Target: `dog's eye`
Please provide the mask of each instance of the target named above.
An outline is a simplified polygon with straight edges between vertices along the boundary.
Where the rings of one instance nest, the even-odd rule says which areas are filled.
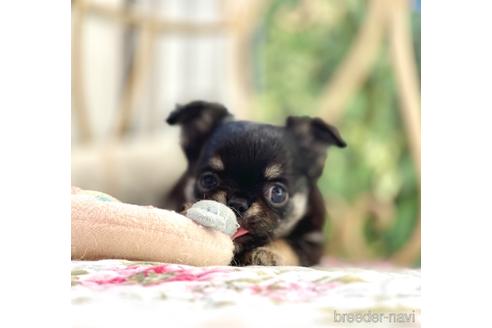
[[[206,172],[201,175],[199,182],[202,189],[207,190],[211,190],[217,187],[219,183],[219,179],[217,175],[213,173],[209,172]]]
[[[286,189],[283,185],[277,183],[271,186],[270,186],[267,192],[267,197],[271,204],[276,206],[280,206],[285,204],[287,202],[288,198],[288,193]]]

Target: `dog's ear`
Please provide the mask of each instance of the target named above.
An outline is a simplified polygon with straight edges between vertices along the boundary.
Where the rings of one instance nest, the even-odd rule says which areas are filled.
[[[205,141],[209,138],[217,126],[225,119],[232,116],[224,106],[220,104],[201,101],[194,101],[184,105],[177,105],[174,111],[172,111],[166,120],[169,125],[179,125],[182,127],[181,136],[181,144],[186,156],[191,163],[197,160]]]
[[[343,148],[347,146],[346,142],[342,138],[337,128],[325,122],[319,118],[302,117],[294,116],[288,116],[286,124],[286,128],[292,133],[299,144],[302,153],[305,159],[306,166],[305,168],[308,175],[312,178],[317,179],[322,173],[326,157],[328,147],[333,146]]]

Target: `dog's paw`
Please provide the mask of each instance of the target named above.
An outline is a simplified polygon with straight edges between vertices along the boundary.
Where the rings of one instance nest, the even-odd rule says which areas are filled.
[[[279,255],[269,249],[265,247],[259,247],[254,249],[245,255],[244,260],[244,265],[255,265],[274,266],[279,265],[281,261]]]

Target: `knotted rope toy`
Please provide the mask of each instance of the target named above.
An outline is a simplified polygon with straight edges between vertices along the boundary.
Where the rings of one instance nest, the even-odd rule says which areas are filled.
[[[234,246],[232,240],[243,234],[247,231],[239,227],[234,212],[223,204],[209,200],[203,200],[194,204],[182,214],[149,206],[141,206],[124,203],[106,194],[95,191],[85,191],[73,186],[71,198],[72,218],[72,259],[83,260],[112,259],[122,259],[186,264],[199,266],[212,265],[226,265],[230,263],[233,257]]]

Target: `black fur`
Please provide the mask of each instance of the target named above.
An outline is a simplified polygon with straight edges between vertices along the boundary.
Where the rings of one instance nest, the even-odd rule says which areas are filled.
[[[255,264],[278,264],[274,259],[251,263],[251,253],[277,239],[283,239],[294,251],[301,265],[313,265],[319,262],[323,251],[323,242],[320,238],[325,218],[325,208],[323,199],[316,185],[317,180],[323,171],[328,146],[346,147],[346,144],[335,127],[327,124],[318,118],[298,117],[289,117],[285,126],[277,126],[246,121],[235,121],[223,105],[198,101],[177,107],[166,120],[170,125],[182,125],[182,146],[188,160],[188,168],[171,192],[162,206],[179,210],[185,205],[201,199],[213,199],[225,203],[236,211],[239,224],[250,233],[235,239],[236,253],[233,263],[238,265]],[[284,204],[275,203],[271,196],[274,190],[285,195],[284,188],[288,195]],[[212,175],[212,185],[218,184],[210,190],[203,181],[207,175]],[[278,258],[273,256],[264,258]]]

